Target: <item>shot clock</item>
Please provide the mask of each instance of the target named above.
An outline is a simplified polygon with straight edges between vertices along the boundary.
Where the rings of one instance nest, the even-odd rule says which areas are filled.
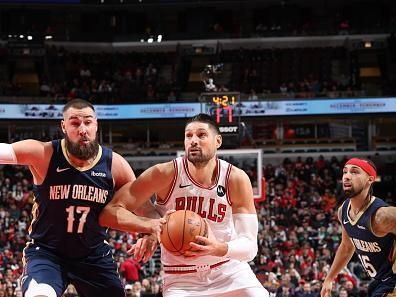
[[[212,115],[219,127],[220,132],[223,136],[223,142],[222,147],[231,149],[239,146],[240,138],[239,140],[240,118],[240,114],[239,110],[238,105],[240,98],[240,93],[236,92],[208,92],[201,94],[201,101],[206,102],[206,113]]]
[[[201,93],[201,101],[207,103],[206,112],[210,114],[215,118],[216,122],[219,126],[226,125],[239,125],[239,114],[236,113],[236,108],[240,98],[240,93],[234,92],[209,92],[207,93]]]

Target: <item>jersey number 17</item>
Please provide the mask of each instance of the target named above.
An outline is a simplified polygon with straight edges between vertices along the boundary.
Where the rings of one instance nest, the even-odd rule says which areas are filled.
[[[75,214],[80,215],[78,223],[77,233],[83,233],[83,229],[87,219],[88,214],[90,211],[90,207],[82,206],[68,206],[70,207],[66,208],[66,212],[68,213],[67,222],[67,232],[69,233],[73,233],[75,217]]]

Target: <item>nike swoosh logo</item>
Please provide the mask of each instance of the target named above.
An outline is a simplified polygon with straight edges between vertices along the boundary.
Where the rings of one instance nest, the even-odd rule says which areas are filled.
[[[192,186],[192,184],[185,185],[179,184],[179,188],[184,188]]]
[[[59,173],[70,169],[70,167],[66,168],[59,169],[61,168],[57,167],[56,172],[58,172]]]
[[[346,224],[350,222],[348,220],[344,220],[343,223],[344,224]]]

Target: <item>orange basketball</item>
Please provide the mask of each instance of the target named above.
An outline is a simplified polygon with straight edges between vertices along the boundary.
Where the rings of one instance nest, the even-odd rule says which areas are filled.
[[[207,225],[205,221],[201,216],[196,213],[189,210],[180,210],[172,213],[167,217],[167,221],[163,227],[160,237],[161,237],[161,244],[170,252],[175,255],[183,255],[185,251],[191,248],[189,244],[190,242],[195,241],[195,236],[198,235],[207,237],[208,230],[207,229]]]

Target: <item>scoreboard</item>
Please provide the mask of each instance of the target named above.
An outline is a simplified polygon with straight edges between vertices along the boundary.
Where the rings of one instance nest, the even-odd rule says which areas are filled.
[[[201,101],[207,103],[207,108],[206,112],[214,117],[217,124],[221,126],[224,125],[235,125],[239,124],[239,114],[237,111],[237,106],[239,102],[240,98],[240,93],[236,92],[209,92],[201,94]]]
[[[238,106],[240,99],[240,92],[207,92],[205,93],[201,93],[201,102],[206,102],[206,113],[212,115],[219,127],[220,131],[223,136],[223,147],[231,148],[233,146],[239,146],[240,118],[240,112],[238,112]]]

